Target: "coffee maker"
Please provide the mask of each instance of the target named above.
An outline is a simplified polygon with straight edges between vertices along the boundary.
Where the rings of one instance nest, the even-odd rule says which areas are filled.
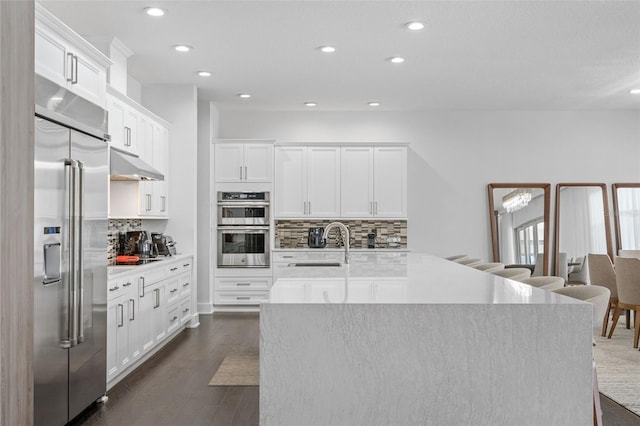
[[[324,227],[313,227],[309,228],[308,239],[308,246],[311,248],[324,248],[326,244],[326,239],[322,238],[324,231]]]

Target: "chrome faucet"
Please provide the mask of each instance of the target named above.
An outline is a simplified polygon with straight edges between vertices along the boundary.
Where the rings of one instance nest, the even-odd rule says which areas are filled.
[[[350,256],[349,251],[349,241],[350,239],[349,230],[346,225],[340,222],[332,222],[326,226],[322,238],[326,241],[328,234],[331,229],[335,227],[339,227],[342,232],[343,230],[346,236],[344,239],[345,255],[345,264],[349,264],[349,260]]]

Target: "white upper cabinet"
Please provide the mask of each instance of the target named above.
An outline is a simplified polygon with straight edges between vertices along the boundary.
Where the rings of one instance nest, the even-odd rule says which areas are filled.
[[[233,142],[219,141],[214,144],[215,156],[214,165],[215,183],[268,183],[272,182],[273,148],[272,143],[266,142],[261,143],[241,142]]]
[[[36,2],[35,13],[35,72],[88,100],[104,108],[106,107],[106,77],[107,71],[112,61]]]
[[[338,217],[340,212],[340,147],[319,147],[280,146],[276,148],[275,197],[275,217],[281,218],[290,217]]]
[[[137,155],[141,154],[142,146],[144,143],[142,135],[139,138],[139,133],[142,134],[143,130],[138,130],[140,116],[136,108],[129,105],[124,101],[108,93],[107,98],[107,108],[109,112],[109,119],[108,126],[111,139],[111,146],[118,148]]]
[[[341,211],[341,217],[360,217],[405,218],[407,214],[407,176],[406,167],[407,148],[403,146],[359,147],[349,146],[342,148]]]

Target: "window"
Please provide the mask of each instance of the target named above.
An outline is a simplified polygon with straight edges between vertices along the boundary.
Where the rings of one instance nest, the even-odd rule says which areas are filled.
[[[516,239],[517,257],[520,264],[535,264],[537,255],[544,253],[544,219],[540,217],[517,227],[515,233]]]

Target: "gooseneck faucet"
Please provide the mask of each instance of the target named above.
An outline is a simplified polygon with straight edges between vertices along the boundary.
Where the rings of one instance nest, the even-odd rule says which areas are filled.
[[[332,222],[326,226],[322,238],[326,241],[328,234],[331,229],[335,227],[339,227],[342,232],[343,230],[346,236],[343,240],[344,240],[345,254],[345,264],[349,264],[349,256],[350,258],[349,249],[349,243],[350,237],[349,230],[347,226],[340,222]]]

